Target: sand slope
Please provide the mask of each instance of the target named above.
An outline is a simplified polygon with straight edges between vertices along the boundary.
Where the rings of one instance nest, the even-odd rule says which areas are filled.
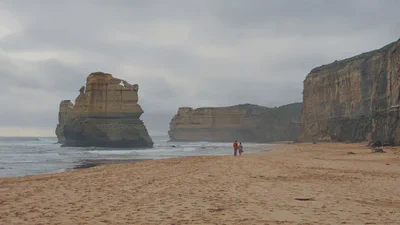
[[[280,145],[278,151],[244,155],[240,158],[231,156],[209,157],[195,157],[141,162],[132,164],[104,166],[58,174],[31,176],[20,178],[0,178],[0,224],[300,224],[400,224],[400,155],[395,148],[388,149],[386,154],[371,154],[364,144],[330,144],[304,144]],[[311,198],[311,201],[300,201],[295,198]],[[356,155],[348,155],[347,151],[354,151]]]

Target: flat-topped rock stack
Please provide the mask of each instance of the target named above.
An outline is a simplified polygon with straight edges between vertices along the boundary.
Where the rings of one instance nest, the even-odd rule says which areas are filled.
[[[99,72],[89,74],[87,79],[86,86],[81,87],[79,96],[75,99],[75,105],[69,100],[65,100],[60,103],[59,120],[56,131],[59,142],[64,144],[64,146],[90,146],[113,147],[152,147],[153,143],[146,128],[140,118],[144,112],[138,103],[138,96],[139,86],[136,84],[132,85],[125,81],[114,77],[110,74]]]
[[[232,142],[236,140],[243,142],[266,142],[290,140],[296,140],[298,133],[298,124],[301,118],[301,113],[302,103],[296,103],[276,108],[269,108],[256,105],[247,104],[228,107],[202,108],[195,109],[188,107],[181,107],[170,123],[169,137],[171,141],[201,141],[224,142]]]

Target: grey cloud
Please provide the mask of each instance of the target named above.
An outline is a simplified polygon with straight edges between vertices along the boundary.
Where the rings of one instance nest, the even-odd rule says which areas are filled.
[[[400,21],[396,23],[397,24],[392,25],[391,32],[391,36],[395,39],[400,37]]]
[[[0,125],[37,126],[55,127],[59,100],[74,99],[80,86],[84,85],[86,76],[92,71],[104,71],[140,85],[139,102],[145,111],[143,118],[150,131],[167,131],[169,120],[180,106],[223,106],[244,103],[254,103],[269,106],[276,106],[301,100],[302,82],[309,71],[314,67],[380,47],[400,37],[400,20],[398,16],[399,1],[358,0],[348,1],[307,1],[225,0],[183,1],[179,0],[161,1],[130,1],[126,0],[114,1],[22,1],[6,0],[0,2],[0,8],[9,12],[20,25],[14,33],[0,37],[0,77],[2,85],[0,103],[9,105],[1,113]],[[19,58],[14,55],[34,52],[38,56],[47,52],[56,53],[53,58],[27,60]],[[8,22],[0,20],[0,26]]]
[[[2,87],[0,90],[5,93],[8,91],[10,87],[28,87],[33,88],[38,87],[40,83],[32,79],[28,76],[22,76],[25,74],[21,74],[21,68],[13,64],[13,63],[4,53],[0,52],[0,72]]]
[[[34,63],[21,61],[16,65],[9,59],[0,55],[1,67],[1,78],[3,86],[10,88],[12,87],[28,89],[45,90],[51,92],[63,92],[61,91],[71,92],[71,87],[75,86],[78,87],[85,79],[85,75],[78,72],[73,68],[64,64],[57,60],[49,60],[39,61]],[[23,67],[17,66],[22,64]]]
[[[27,113],[25,110],[17,109],[13,109],[3,108],[0,112],[0,126],[14,126],[25,127],[23,126],[30,127],[51,127],[49,128],[55,127],[56,122],[58,115],[54,113],[54,111],[31,112]],[[38,102],[38,104],[40,103],[42,102]]]
[[[280,1],[270,1],[258,0],[248,1],[248,4],[243,4],[243,1],[238,0],[234,0],[227,4],[223,1],[215,1],[218,6],[215,9],[215,13],[221,21],[234,27],[262,27],[267,30],[266,24],[272,28],[276,25],[274,31],[281,31],[286,34],[291,33],[313,32],[303,34],[316,35],[323,33],[330,35],[334,35],[338,32],[352,32],[370,28],[379,25],[387,24],[387,21],[397,21],[397,10],[400,5],[399,1],[387,1],[384,3],[378,0],[356,0],[350,1],[340,0],[336,1],[322,0],[324,1],[316,0],[307,1],[303,0],[297,1],[284,0]],[[290,27],[292,30],[285,29]]]
[[[0,111],[0,126],[16,126],[39,127],[53,127],[57,122],[59,101],[68,96],[72,96],[78,92],[79,83],[76,74],[72,69],[55,60],[49,60],[35,63],[29,62],[16,62],[1,56],[0,78],[2,87],[2,94],[0,98],[0,103],[3,107]],[[24,65],[22,67],[17,65]]]

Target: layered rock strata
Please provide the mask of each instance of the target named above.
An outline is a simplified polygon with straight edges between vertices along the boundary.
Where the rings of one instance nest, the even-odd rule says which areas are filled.
[[[59,121],[56,130],[56,134],[60,143],[62,143],[66,146],[91,146],[114,147],[152,147],[153,143],[140,117],[144,113],[138,102],[138,92],[139,88],[137,84],[132,85],[125,81],[114,77],[110,74],[100,72],[92,73],[88,76],[86,86],[81,87],[79,96],[75,99],[75,105],[69,100],[60,102]]]
[[[170,123],[169,137],[171,141],[201,141],[224,142],[231,142],[235,140],[243,142],[267,142],[289,140],[295,140],[298,135],[298,123],[300,122],[302,105],[300,102],[276,108],[270,108],[254,105],[247,104],[228,107],[204,108],[195,109],[186,107],[180,108]]]
[[[303,96],[304,106],[301,129],[299,137],[300,140],[345,141],[380,141],[387,144],[400,144],[399,102],[400,98],[400,40],[380,49],[327,65],[313,69],[305,79]]]

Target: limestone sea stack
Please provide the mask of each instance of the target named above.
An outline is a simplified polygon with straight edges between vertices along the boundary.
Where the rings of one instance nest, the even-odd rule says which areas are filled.
[[[135,148],[144,147],[148,148],[153,146],[153,142],[149,135],[147,130],[140,118],[144,111],[138,103],[138,96],[139,86],[136,84],[132,85],[125,81],[114,77],[110,74],[100,72],[96,72],[90,74],[87,78],[86,86],[81,87],[79,96],[75,99],[75,105],[69,100],[65,100],[60,103],[59,120],[56,130],[56,134],[60,143],[64,146],[82,146],[117,147],[131,147]]]
[[[380,141],[387,144],[400,144],[400,124],[399,117],[400,89],[400,40],[380,49],[339,61],[313,69],[305,79],[303,96],[304,108],[299,140],[344,141]]]
[[[203,108],[194,109],[187,107],[180,108],[170,123],[169,137],[171,141],[200,141],[223,142],[232,142],[236,140],[242,142],[266,142],[279,141],[296,140],[298,135],[298,130],[301,117],[302,103],[296,103],[276,108],[269,108],[261,106],[249,104],[239,105],[227,107]]]

